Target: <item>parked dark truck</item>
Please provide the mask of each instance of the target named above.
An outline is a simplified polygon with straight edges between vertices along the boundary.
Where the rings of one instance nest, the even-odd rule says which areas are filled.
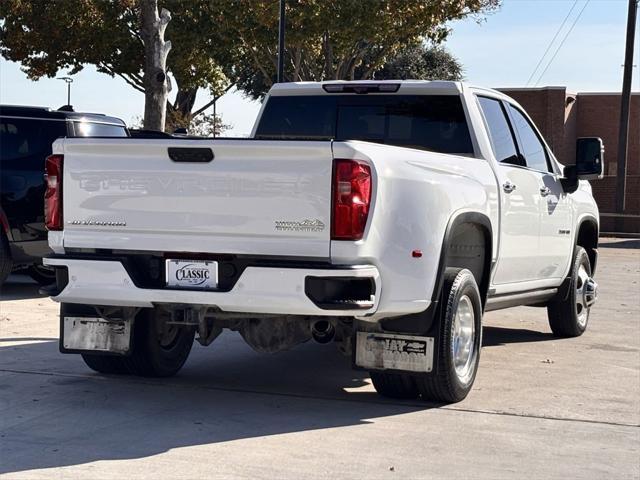
[[[97,136],[125,137],[129,134],[123,120],[99,114],[74,112],[68,109],[54,110],[42,107],[0,105],[0,221],[2,227],[0,233],[0,286],[12,271],[24,270],[37,282],[44,285],[52,283],[55,279],[54,270],[42,265],[42,258],[50,253],[44,221],[43,198],[45,187],[43,172],[45,158],[52,153],[51,145],[57,138]]]
[[[580,139],[575,166],[561,166],[521,106],[502,93],[455,82],[393,81],[278,84],[271,89],[251,139],[58,139],[47,162],[49,243],[54,252],[44,263],[56,269],[57,279],[53,299],[60,302],[60,351],[79,354],[96,372],[162,376],[174,375],[188,358],[195,334],[202,345],[211,344],[224,329],[237,330],[256,351],[276,352],[310,340],[339,342],[342,351],[352,355],[354,365],[369,371],[376,390],[383,395],[453,402],[464,399],[474,383],[480,355],[483,311],[523,305],[546,306],[551,328],[557,336],[579,336],[585,331],[598,288],[593,278],[596,266],[598,237],[598,211],[587,180],[602,176],[602,143],[598,138]]]

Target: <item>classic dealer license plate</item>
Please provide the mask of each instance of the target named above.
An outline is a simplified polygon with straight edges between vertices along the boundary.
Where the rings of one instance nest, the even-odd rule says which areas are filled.
[[[180,260],[170,259],[166,261],[166,282],[167,286],[172,287],[195,289],[202,289],[204,290],[217,288],[218,278],[218,265],[216,261],[194,260]]]
[[[406,336],[366,332],[358,332],[356,339],[356,365],[366,368],[379,369],[388,369],[417,372],[431,372],[433,365],[433,359],[434,341],[433,337]]]

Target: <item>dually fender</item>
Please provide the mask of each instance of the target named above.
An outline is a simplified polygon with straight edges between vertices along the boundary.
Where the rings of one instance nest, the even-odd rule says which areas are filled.
[[[481,279],[477,279],[482,298],[482,304],[485,304],[491,276],[495,246],[493,240],[493,227],[490,219],[484,212],[471,210],[458,210],[449,219],[443,234],[431,297],[431,301],[427,309],[419,313],[392,318],[382,321],[383,329],[395,332],[421,334],[437,337],[438,322],[433,322],[438,316],[442,298],[442,292],[445,270],[450,264],[451,251],[449,247],[452,243],[453,236],[457,228],[465,224],[469,224],[477,226],[483,234],[485,247],[485,254],[483,260],[483,271]]]
[[[571,286],[571,266],[575,257],[576,248],[580,245],[586,248],[590,260],[591,268],[591,275],[595,275],[597,269],[599,229],[599,222],[597,217],[591,213],[583,213],[578,217],[575,225],[575,229],[571,259],[568,261],[569,265],[566,269],[563,282],[558,290],[558,298],[567,299]]]

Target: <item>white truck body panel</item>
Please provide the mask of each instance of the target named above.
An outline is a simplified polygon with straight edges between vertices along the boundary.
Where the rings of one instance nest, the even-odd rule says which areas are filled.
[[[266,255],[282,255],[329,258],[332,154],[330,142],[270,142],[227,140],[129,140],[120,143],[111,139],[60,139],[65,156],[64,181],[64,208],[65,224],[63,246],[67,248],[85,247],[130,250]],[[215,159],[208,163],[177,163],[167,157],[167,147],[215,147]],[[277,222],[302,222],[307,220],[317,223],[303,231],[292,229],[276,230]]]
[[[47,265],[68,266],[70,284],[53,299],[63,302],[109,305],[149,306],[159,302],[212,305],[226,311],[298,315],[350,315],[369,321],[424,311],[432,302],[446,229],[459,215],[471,213],[487,217],[492,233],[490,293],[499,294],[559,286],[569,270],[579,222],[586,218],[597,222],[598,211],[586,181],[571,195],[562,191],[559,180],[562,167],[548,149],[553,172],[542,172],[497,163],[476,96],[482,95],[518,104],[496,91],[468,87],[456,82],[415,82],[402,82],[399,93],[460,95],[474,148],[473,156],[454,155],[358,141],[193,140],[179,139],[147,140],[108,140],[102,139],[58,140],[53,152],[64,154],[64,232],[50,232],[49,239],[52,250],[63,255],[67,249],[100,248],[132,251],[187,252],[322,259],[336,268],[248,268],[230,292],[203,292],[137,288],[120,263],[57,258],[44,260]],[[357,159],[372,167],[372,203],[363,239],[356,241],[330,240],[332,163],[334,159]],[[350,276],[355,271],[375,279],[375,303],[370,309],[354,311],[320,309],[305,296],[305,276]],[[175,163],[168,159],[165,150],[169,147],[211,147],[216,158],[209,164]],[[270,96],[323,94],[320,83],[275,85]],[[293,231],[274,228],[278,221],[292,222],[317,221],[324,229]],[[507,195],[502,187],[506,179],[517,185],[517,190]],[[541,196],[540,187],[549,186],[549,195]],[[112,222],[116,225],[96,225],[94,221]],[[411,254],[418,249],[423,255],[418,259]]]
[[[64,293],[58,300],[66,301],[71,298],[75,303],[121,306],[148,307],[160,304],[179,304],[205,306],[215,306],[226,312],[273,314],[312,315],[328,316],[336,314],[328,310],[321,310],[303,294],[304,279],[310,273],[308,269],[248,267],[234,290],[226,292],[156,289],[144,289],[136,287],[122,264],[117,261],[99,261],[47,259],[47,265],[66,265],[73,274]],[[359,268],[345,270],[327,269],[317,269],[313,271],[313,276],[344,276],[373,278],[380,288],[379,273],[374,266],[363,266]],[[376,291],[375,301],[372,307],[366,310],[341,310],[343,315],[363,315],[377,311],[379,296]]]

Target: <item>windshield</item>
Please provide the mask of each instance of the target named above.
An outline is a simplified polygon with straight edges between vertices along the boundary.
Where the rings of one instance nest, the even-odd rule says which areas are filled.
[[[446,153],[470,154],[474,152],[460,97],[453,95],[388,95],[368,94],[359,95],[273,96],[269,98],[256,132],[256,139],[312,139],[361,140]]]

